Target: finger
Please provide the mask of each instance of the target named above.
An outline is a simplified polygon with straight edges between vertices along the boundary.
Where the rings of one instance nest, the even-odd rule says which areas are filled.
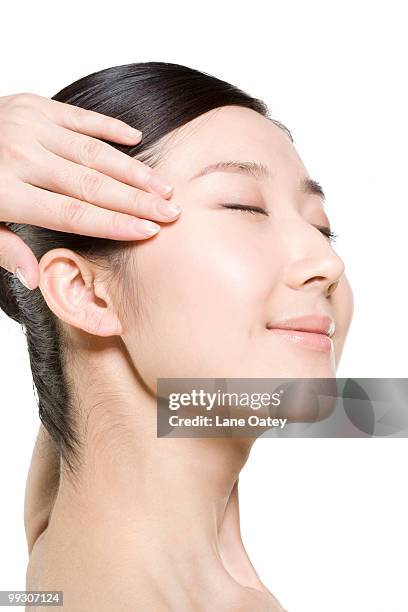
[[[129,186],[96,171],[57,156],[42,148],[37,154],[37,162],[34,179],[30,175],[34,173],[30,162],[20,162],[19,177],[32,185],[81,200],[108,209],[146,219],[152,219],[164,222],[170,222],[181,212],[179,208],[156,195]]]
[[[103,114],[66,103],[61,102],[47,98],[43,98],[43,102],[41,106],[42,111],[48,118],[64,127],[77,132],[118,143],[125,143],[135,144],[141,140],[142,133],[119,119],[113,118]]]
[[[160,231],[160,225],[153,222],[126,214],[107,210],[78,199],[58,194],[24,183],[19,183],[14,189],[11,197],[10,206],[13,211],[13,221],[19,223],[25,223],[64,232],[117,240],[142,240],[150,237]]]
[[[39,268],[37,260],[34,254],[21,238],[1,222],[0,225],[0,266],[17,275],[26,287],[30,289],[34,289],[38,286],[40,278]]]
[[[51,130],[47,130],[38,136],[38,141],[48,150],[61,157],[76,163],[96,170],[119,181],[146,191],[159,194],[163,197],[168,197],[173,189],[170,182],[144,163],[116,149],[108,144],[95,139],[72,132],[66,129],[56,126]]]

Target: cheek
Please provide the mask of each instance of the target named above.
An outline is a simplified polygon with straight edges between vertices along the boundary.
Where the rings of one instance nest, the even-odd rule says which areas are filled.
[[[196,240],[197,232],[187,232],[176,240],[169,240],[163,231],[162,243],[143,245],[137,254],[137,263],[143,288],[142,295],[143,310],[147,319],[137,334],[139,357],[147,370],[168,372],[167,376],[192,376],[200,372],[200,376],[212,376],[222,362],[229,362],[243,359],[247,351],[252,329],[258,324],[271,280],[271,273],[260,250],[254,245],[244,243],[235,235],[226,235],[211,227],[206,233],[201,227],[200,240]]]
[[[239,321],[247,326],[250,322],[247,318],[255,306],[260,294],[265,289],[265,279],[262,270],[262,264],[256,253],[247,248],[243,249],[239,245],[229,243],[224,236],[222,240],[213,239],[206,241],[206,248],[193,239],[184,240],[181,244],[175,245],[170,256],[162,260],[159,266],[154,265],[149,278],[158,280],[150,283],[149,292],[155,296],[158,302],[166,304],[167,316],[182,320],[190,333],[201,326],[203,333],[208,333],[208,326],[218,324],[221,329],[228,327],[228,322]]]

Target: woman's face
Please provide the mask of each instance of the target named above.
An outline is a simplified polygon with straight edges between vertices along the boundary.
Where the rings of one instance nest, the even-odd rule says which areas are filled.
[[[288,136],[268,119],[245,107],[228,106],[209,111],[167,136],[162,143],[163,158],[157,168],[175,185],[171,201],[180,205],[183,214],[172,224],[163,224],[158,235],[135,245],[131,255],[134,263],[135,306],[124,327],[123,338],[136,368],[149,388],[156,389],[156,378],[273,377],[334,377],[351,320],[353,307],[352,291],[344,273],[344,264],[328,238],[316,226],[330,226],[320,195],[303,191],[301,185],[308,174]],[[319,350],[269,330],[271,324],[291,318],[314,314],[325,315],[335,321],[336,329],[332,338],[333,350]],[[210,172],[193,178],[207,166],[228,160],[261,164],[269,170],[269,177],[229,170]],[[224,208],[229,204],[260,207],[268,214]]]

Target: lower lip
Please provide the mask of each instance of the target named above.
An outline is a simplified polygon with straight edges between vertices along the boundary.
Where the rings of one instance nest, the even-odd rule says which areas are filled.
[[[275,328],[269,328],[270,332],[283,336],[294,344],[310,349],[322,352],[331,352],[333,349],[333,344],[331,339],[327,335],[318,333],[309,332],[294,330],[287,330]]]

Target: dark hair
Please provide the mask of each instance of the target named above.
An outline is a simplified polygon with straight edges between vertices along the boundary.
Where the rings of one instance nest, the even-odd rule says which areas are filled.
[[[281,123],[269,117],[269,112],[264,102],[249,95],[238,88],[209,74],[182,65],[160,62],[146,62],[110,67],[81,78],[60,91],[52,99],[102,113],[122,120],[131,126],[143,131],[142,141],[134,147],[109,143],[117,149],[154,167],[158,160],[153,147],[163,136],[210,110],[227,105],[236,105],[254,110],[283,129],[293,141],[289,130]],[[57,318],[48,307],[39,288],[32,291],[25,288],[14,276],[0,267],[0,307],[13,319],[22,325],[26,336],[34,385],[38,395],[39,417],[52,438],[64,464],[73,472],[79,457],[80,437],[75,423],[74,389],[65,372],[64,350],[64,337]],[[47,251],[61,247],[71,249],[87,259],[97,263],[104,262],[108,269],[123,271],[123,253],[126,247],[125,242],[66,233],[25,224],[7,223],[31,248],[39,261]]]

